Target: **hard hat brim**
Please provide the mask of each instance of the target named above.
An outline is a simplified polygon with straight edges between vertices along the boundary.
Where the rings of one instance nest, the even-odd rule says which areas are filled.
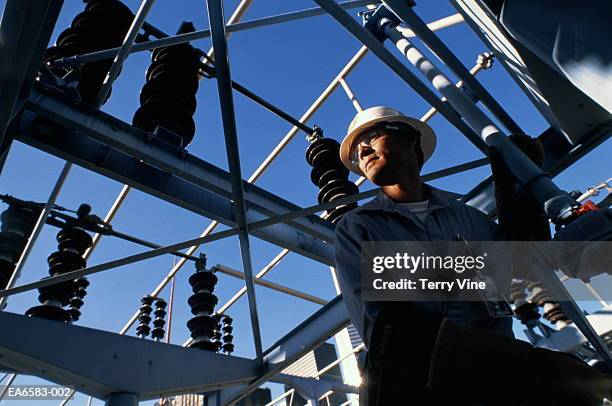
[[[421,133],[421,139],[420,141],[425,163],[431,157],[436,145],[436,137],[434,131],[429,125],[422,121],[417,119],[405,116],[390,115],[388,116],[382,116],[368,121],[353,129],[347,135],[342,142],[340,148],[340,156],[341,160],[346,167],[353,172],[361,176],[365,176],[358,166],[351,162],[350,157],[351,148],[356,138],[366,130],[381,122],[402,122],[410,125]]]

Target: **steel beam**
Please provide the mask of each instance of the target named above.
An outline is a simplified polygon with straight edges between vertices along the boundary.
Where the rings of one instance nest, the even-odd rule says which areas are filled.
[[[7,0],[0,24],[0,59],[2,63],[0,67],[0,98],[2,102],[0,109],[0,144],[18,101],[24,99],[28,94],[34,81],[34,76],[40,65],[44,51],[49,41],[63,2],[62,0],[33,1]]]
[[[459,130],[480,150],[486,154],[487,150],[486,143],[463,121],[458,113],[449,105],[440,100],[436,94],[426,85],[419,79],[376,38],[366,29],[362,26],[341,7],[334,0],[313,0],[324,9],[345,28],[366,46],[384,63],[411,87],[432,106],[436,108],[447,120]]]
[[[59,384],[73,386],[80,392],[102,399],[115,392],[127,392],[136,394],[142,401],[159,398],[161,394],[167,396],[205,391],[250,382],[257,377],[255,362],[249,359],[225,355],[132,337],[36,318],[31,318],[7,312],[0,312],[0,324],[9,334],[0,334],[0,352],[2,364],[26,374],[34,375]]]
[[[7,0],[3,11],[0,27],[0,144],[2,151],[0,158],[0,172],[10,148],[10,139],[5,139],[5,133],[12,117],[20,104],[28,95],[34,81],[34,77],[41,64],[44,51],[50,39],[62,5],[64,0],[43,0],[37,1]]]
[[[215,56],[215,73],[220,101],[226,149],[232,193],[232,197],[235,207],[235,215],[239,232],[239,241],[249,308],[250,318],[257,363],[263,367],[261,334],[258,315],[253,277],[248,224],[247,223],[244,191],[242,177],[233,95],[229,57],[227,48],[224,13],[222,0],[206,0],[210,28]]]

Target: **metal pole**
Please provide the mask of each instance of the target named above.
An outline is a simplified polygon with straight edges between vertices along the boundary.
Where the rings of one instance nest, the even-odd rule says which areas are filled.
[[[479,109],[472,102],[465,94],[456,88],[445,75],[406,38],[396,29],[394,24],[390,19],[383,18],[377,23],[385,34],[418,70],[431,81],[435,88],[441,92],[458,111],[474,131],[478,133],[487,145],[495,147],[503,156],[504,161],[523,186],[531,192],[544,209],[548,217],[556,224],[561,223],[571,215],[573,208],[580,205],[566,193],[559,189],[552,181],[550,177],[536,165],[516,146],[505,137],[490,119]],[[321,2],[326,0],[316,0]]]
[[[295,391],[296,390],[292,388],[277,397],[270,402],[265,404],[264,406],[272,406],[276,405],[277,402],[284,399]]]
[[[176,281],[176,277],[173,277],[170,289],[170,294],[168,304],[168,319],[166,337],[166,343],[170,343],[171,339],[172,320],[173,316],[174,300],[175,287]],[[174,260],[174,266],[176,263],[176,257]]]
[[[13,383],[17,376],[17,374],[13,373],[11,374],[10,374],[8,379],[6,383],[2,386],[2,389],[0,393],[0,400],[1,402],[8,390],[8,389],[12,384]]]
[[[348,97],[351,102],[357,111],[359,112],[363,110],[363,108],[357,99],[353,92],[344,78],[340,78],[340,83]]]
[[[138,396],[133,393],[119,392],[115,392],[109,394],[106,399],[105,406],[138,406],[139,402]]]
[[[226,41],[229,37],[229,33],[225,31],[225,25],[229,25],[234,23],[240,20],[244,15],[254,0],[241,0],[228,20],[226,24],[224,21],[224,36]],[[214,40],[213,41],[213,45],[207,53],[208,59],[214,61],[215,57]],[[210,13],[209,15],[209,26],[211,30],[211,37],[212,35],[212,26],[210,23]]]
[[[27,242],[25,247],[12,275],[5,288],[6,289],[10,289],[14,286],[22,271],[32,249],[46,222],[46,220],[59,194],[70,171],[72,164],[68,162],[66,162],[53,188],[46,204],[39,217],[31,235]],[[7,297],[0,297],[0,312],[4,309],[6,305]]]
[[[246,217],[246,209],[244,203],[244,195],[239,155],[231,81],[231,76],[227,49],[222,0],[206,0],[213,45],[216,55],[215,59],[217,80],[226,145],[226,149],[233,195],[237,224],[239,231],[239,239],[245,278],[257,362],[263,367],[263,361],[261,337],[252,271],[250,247]]]
[[[255,277],[253,283],[275,290],[316,304],[323,305],[327,304],[328,301],[319,297],[290,288],[280,284],[265,280]],[[218,272],[244,280],[245,276],[243,273],[223,265],[216,265]],[[218,310],[217,313],[221,314],[225,311]]]
[[[515,121],[469,71],[466,68],[450,49],[430,30],[424,22],[405,1],[397,0],[382,0],[386,7],[411,28],[414,33],[426,44],[428,48],[444,62],[465,84],[466,88],[478,97],[482,102],[499,120],[504,125],[508,131],[515,133],[522,133],[521,129]]]
[[[248,89],[236,82],[232,81],[232,88],[239,92],[276,115],[282,118],[294,126],[305,132],[310,135],[314,133],[314,130],[293,117],[264,99],[252,92]]]
[[[330,370],[334,367],[340,363],[345,359],[365,349],[365,344],[362,343],[356,347],[350,352],[346,354],[329,364],[325,367],[318,371],[314,376],[315,377],[319,377]]]
[[[493,54],[485,52],[479,55],[476,63],[469,72],[472,75],[476,76],[480,71],[488,69],[492,66],[493,60]],[[436,109],[432,107],[421,119],[423,121],[427,121],[433,117],[437,113]],[[459,88],[463,87],[463,81],[456,82],[456,87]],[[448,101],[444,96],[441,100]]]
[[[434,92],[419,79],[402,63],[376,38],[344,10],[340,7],[332,0],[313,0],[323,8],[334,18],[365,45],[392,70],[409,85],[431,105],[437,108],[444,117],[459,130],[479,149],[486,154],[487,152],[487,145],[460,117],[458,113],[449,105],[442,102]]]
[[[132,46],[142,26],[149,11],[156,0],[143,0],[138,11],[114,60],[104,80],[103,85],[94,103],[99,106],[103,104],[109,93],[112,85],[118,75],[125,60],[129,54]]]

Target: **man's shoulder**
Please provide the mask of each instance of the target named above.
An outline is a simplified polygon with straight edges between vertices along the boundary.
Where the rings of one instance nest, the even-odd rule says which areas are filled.
[[[377,198],[375,198],[362,205],[357,207],[343,215],[342,217],[336,225],[336,230],[341,229],[349,229],[353,228],[357,225],[364,225],[363,221],[364,217],[369,216],[376,215],[376,212],[381,212]]]

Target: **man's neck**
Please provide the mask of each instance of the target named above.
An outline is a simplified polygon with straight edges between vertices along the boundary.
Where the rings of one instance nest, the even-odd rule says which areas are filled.
[[[383,186],[381,188],[386,195],[396,202],[404,203],[413,202],[420,202],[426,200],[426,194],[425,189],[421,181],[409,184],[397,184],[393,185]]]

